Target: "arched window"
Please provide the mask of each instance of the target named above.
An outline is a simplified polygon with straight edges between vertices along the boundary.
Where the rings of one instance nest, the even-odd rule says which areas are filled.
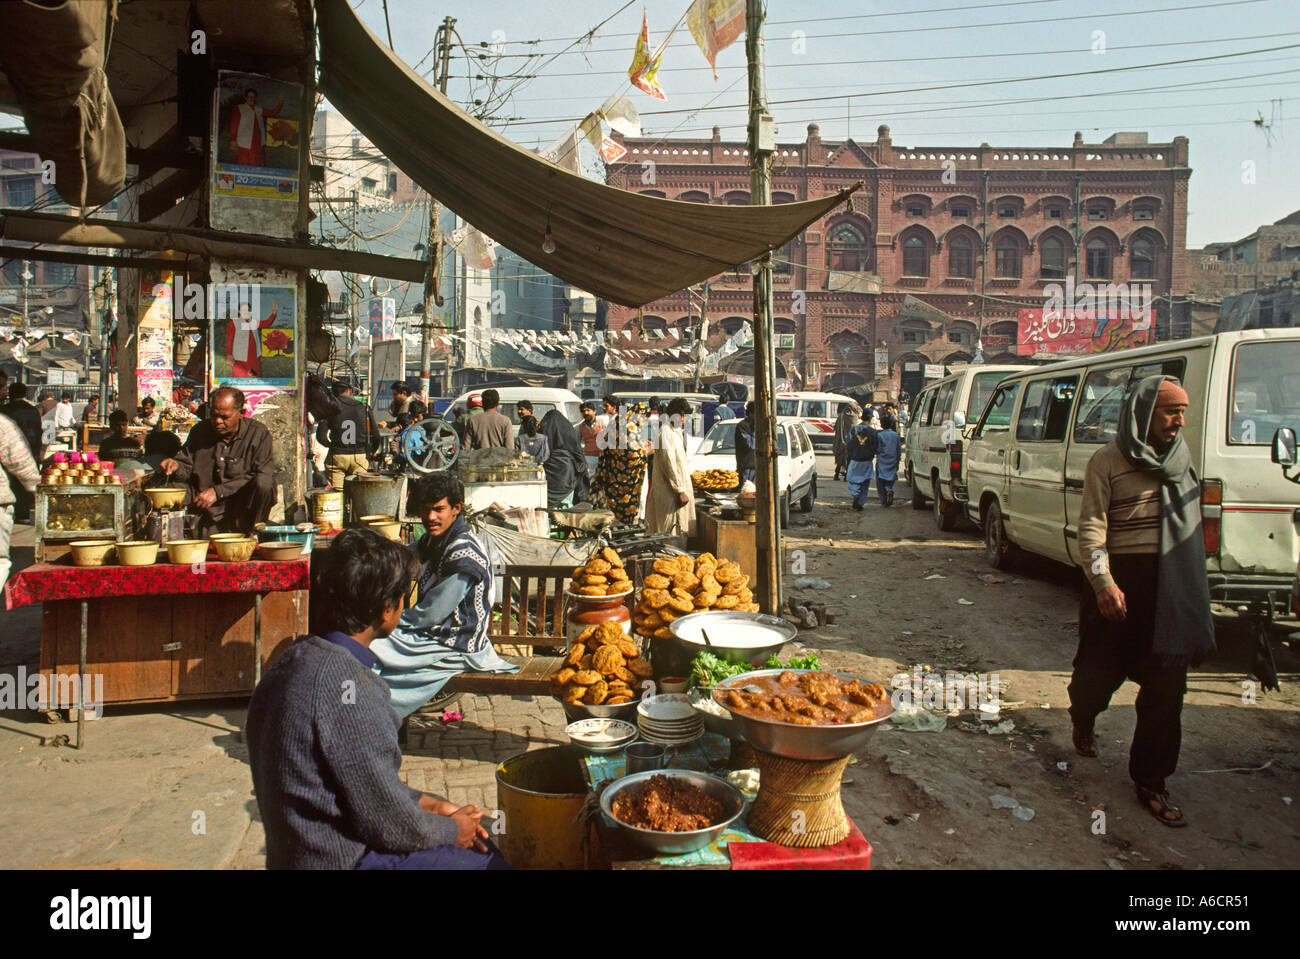
[[[1088,241],[1085,248],[1086,258],[1086,277],[1091,278],[1107,279],[1111,277],[1111,250],[1109,245],[1105,240],[1098,237]]]
[[[1064,242],[1059,237],[1046,237],[1039,242],[1040,262],[1040,276],[1047,278],[1064,278],[1066,274],[1066,250]]]
[[[1021,274],[1021,252],[1019,242],[1012,236],[1003,236],[996,241],[995,248],[995,276],[1002,278],[1019,278]]]
[[[1130,277],[1137,279],[1155,279],[1155,245],[1148,237],[1136,237],[1130,245]]]
[[[904,241],[903,248],[903,274],[907,276],[922,277],[929,276],[929,252],[925,241],[921,236],[913,234]]]
[[[969,238],[959,236],[948,241],[949,257],[949,276],[962,278],[973,279],[975,274],[975,267],[973,246]]]
[[[828,240],[828,268],[835,271],[852,272],[868,271],[870,264],[870,257],[865,236],[857,227],[850,223],[841,223],[831,229]]]

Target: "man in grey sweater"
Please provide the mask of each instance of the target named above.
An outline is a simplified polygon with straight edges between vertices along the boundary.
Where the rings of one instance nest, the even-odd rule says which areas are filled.
[[[299,638],[269,669],[254,692],[248,713],[247,734],[255,793],[265,829],[269,868],[384,869],[476,869],[509,868],[488,843],[477,806],[460,806],[407,787],[400,780],[399,720],[390,705],[389,688],[372,669],[376,661],[368,645],[397,627],[418,564],[410,552],[375,532],[353,529],[339,534],[331,548],[313,558],[310,602],[313,634]]]

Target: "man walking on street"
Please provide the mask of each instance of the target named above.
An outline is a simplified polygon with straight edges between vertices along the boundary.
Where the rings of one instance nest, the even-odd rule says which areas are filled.
[[[858,419],[859,411],[855,404],[841,403],[834,430],[833,451],[835,467],[833,480],[839,480],[847,473],[847,453],[849,436]]]
[[[605,426],[597,420],[594,405],[589,401],[584,401],[580,406],[582,421],[578,426],[578,430],[589,475],[594,478],[599,459],[600,450],[599,437]]]
[[[512,425],[509,419],[498,411],[500,396],[496,389],[488,389],[482,393],[483,413],[470,418],[467,428],[468,446],[473,449],[502,448],[513,449]]]
[[[1162,825],[1185,827],[1187,818],[1169,799],[1165,780],[1176,768],[1181,742],[1181,716],[1188,666],[1196,666],[1215,652],[1199,498],[1199,480],[1191,466],[1191,455],[1180,431],[1190,399],[1177,379],[1155,375],[1143,379],[1123,403],[1116,439],[1091,456],[1085,474],[1078,540],[1088,586],[1081,596],[1078,648],[1069,689],[1073,744],[1081,755],[1094,758],[1098,753],[1094,722],[1126,678],[1139,684],[1129,768],[1140,801]]]
[[[29,493],[33,494],[40,479],[38,467],[31,455],[26,439],[12,420],[0,414],[0,494],[0,591],[2,591],[11,567],[9,551],[14,518],[14,507],[15,497],[10,483],[16,481]]]
[[[873,472],[873,461],[879,449],[878,435],[869,422],[869,407],[863,410],[862,421],[852,430],[848,443],[848,461],[847,480],[850,494],[853,498],[852,507],[855,511],[862,512],[869,496]]]

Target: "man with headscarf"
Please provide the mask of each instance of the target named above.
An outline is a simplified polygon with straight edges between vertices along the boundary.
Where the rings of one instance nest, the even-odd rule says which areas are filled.
[[[1180,430],[1190,399],[1177,379],[1156,374],[1142,380],[1123,403],[1116,439],[1093,454],[1086,468],[1078,537],[1083,568],[1089,585],[1081,597],[1079,643],[1069,688],[1073,743],[1081,756],[1094,757],[1098,752],[1093,723],[1126,678],[1139,683],[1129,769],[1139,800],[1158,821],[1167,826],[1186,826],[1186,817],[1169,799],[1165,780],[1176,768],[1181,738],[1181,713],[1188,667],[1197,665],[1215,652],[1199,498],[1201,488]]]
[[[846,477],[854,511],[862,512],[870,493],[871,482],[873,478],[873,463],[879,448],[879,433],[871,426],[869,408],[865,408],[861,414],[862,420],[849,434],[847,456],[848,463]]]
[[[877,489],[882,506],[889,507],[893,505],[894,499],[893,487],[896,480],[901,450],[901,438],[896,429],[896,421],[893,415],[887,412],[881,417],[882,428],[877,432],[877,449],[875,461],[875,469]]]
[[[539,431],[548,441],[550,454],[543,464],[547,483],[548,509],[559,509],[576,502],[585,501],[589,494],[589,482],[586,462],[577,430],[570,424],[558,410],[552,409],[542,418]]]

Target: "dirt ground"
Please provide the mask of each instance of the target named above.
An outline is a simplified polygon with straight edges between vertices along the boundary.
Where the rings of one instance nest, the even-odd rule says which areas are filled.
[[[801,632],[798,640],[820,655],[824,666],[849,669],[888,685],[892,677],[926,664],[934,672],[997,674],[1003,707],[996,721],[982,722],[975,707],[950,716],[939,733],[881,728],[846,772],[843,803],[876,848],[873,868],[1091,868],[1138,869],[1293,868],[1300,854],[1300,660],[1288,647],[1275,645],[1282,691],[1263,693],[1248,677],[1249,644],[1221,630],[1218,656],[1189,674],[1179,769],[1168,783],[1173,800],[1185,810],[1188,828],[1163,827],[1137,802],[1126,770],[1137,686],[1127,682],[1096,722],[1101,757],[1085,760],[1071,746],[1067,686],[1077,639],[1077,579],[1073,570],[1036,557],[992,577],[974,528],[941,533],[927,512],[912,510],[908,486],[898,483],[896,505],[886,510],[873,500],[862,514],[851,511],[845,483],[831,481],[829,468],[822,468],[818,503],[810,517],[796,513],[785,540],[785,595],[825,603],[838,616],[836,625]],[[795,588],[791,565],[802,559],[806,575],[829,580],[831,589]],[[997,807],[989,798],[1008,795],[1034,811]],[[1008,718],[1015,726],[1009,734],[988,732]]]

